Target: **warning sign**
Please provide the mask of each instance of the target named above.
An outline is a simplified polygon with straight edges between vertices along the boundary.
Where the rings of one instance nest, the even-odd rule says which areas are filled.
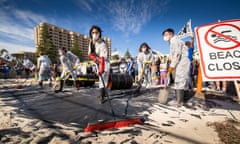
[[[197,40],[197,44],[199,49],[201,68],[202,70],[203,79],[204,81],[227,80],[233,80],[240,79],[240,20],[227,20],[229,21],[224,21],[211,24],[197,27],[195,30]]]

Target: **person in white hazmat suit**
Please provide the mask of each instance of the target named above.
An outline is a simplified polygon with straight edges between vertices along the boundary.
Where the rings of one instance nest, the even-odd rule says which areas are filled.
[[[39,78],[39,86],[42,87],[43,85],[43,81],[47,79],[49,80],[49,85],[51,88],[52,84],[51,73],[50,68],[51,62],[47,55],[46,55],[42,52],[40,52],[40,56],[37,60],[37,69],[39,73],[38,72]]]
[[[170,59],[171,61],[170,66],[168,70],[168,74],[169,74],[173,72],[174,69],[175,71],[175,86],[176,92],[177,106],[179,107],[183,105],[184,97],[186,94],[187,96],[188,84],[188,78],[189,74],[190,62],[188,58],[188,49],[185,45],[183,41],[176,38],[176,36],[174,36],[174,30],[170,28],[169,28],[162,32],[163,38],[164,40],[170,43]]]
[[[147,43],[143,43],[140,45],[139,52],[137,59],[139,73],[138,77],[138,81],[142,81],[141,80],[144,76],[144,79],[146,83],[146,88],[150,88],[149,87],[151,84],[151,65],[153,61],[153,55],[151,49]]]
[[[60,90],[58,91],[62,91],[63,89],[64,81],[67,80],[70,75],[72,76],[73,82],[74,87],[77,89],[76,84],[77,76],[77,72],[76,72],[80,65],[80,59],[70,51],[69,51],[65,48],[63,47],[58,50],[59,52],[61,65],[62,67],[62,72],[60,78]]]
[[[102,39],[102,31],[100,27],[96,26],[92,26],[89,32],[90,39],[88,55],[98,66],[99,83],[100,95],[97,97],[99,98],[101,103],[104,103],[104,97],[108,95],[108,83],[110,71],[110,62],[108,58],[108,49],[106,44]]]

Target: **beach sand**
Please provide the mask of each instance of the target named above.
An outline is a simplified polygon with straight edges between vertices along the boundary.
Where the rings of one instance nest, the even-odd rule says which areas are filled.
[[[141,111],[139,115],[144,116],[145,121],[143,125],[135,125],[123,128],[101,131],[90,133],[86,133],[82,127],[79,127],[77,123],[64,123],[60,121],[47,120],[39,118],[33,115],[26,115],[19,110],[19,105],[9,104],[10,103],[15,103],[16,100],[12,99],[10,95],[7,97],[6,92],[4,97],[0,96],[0,143],[15,144],[29,144],[27,143],[36,144],[40,143],[59,144],[71,144],[75,143],[98,144],[147,144],[184,144],[199,143],[216,144],[221,143],[219,136],[212,126],[209,126],[209,123],[216,122],[222,122],[229,119],[240,121],[240,106],[231,101],[213,100],[209,102],[210,108],[208,109],[204,109],[199,106],[196,106],[191,108],[183,107],[179,108],[169,105],[168,106],[155,103],[151,104],[145,111]],[[56,109],[56,113],[62,112]],[[1,93],[7,86],[3,87]],[[138,102],[140,106],[142,102]]]

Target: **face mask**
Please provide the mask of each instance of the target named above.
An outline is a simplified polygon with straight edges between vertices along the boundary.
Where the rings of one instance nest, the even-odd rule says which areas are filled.
[[[147,49],[146,48],[142,48],[142,52],[146,52]]]
[[[99,35],[95,33],[93,34],[92,35],[93,40],[98,40],[99,36]]]
[[[59,51],[59,55],[62,56],[63,54],[63,52],[61,51]]]
[[[163,39],[165,41],[169,41],[169,37],[168,36],[164,36]]]

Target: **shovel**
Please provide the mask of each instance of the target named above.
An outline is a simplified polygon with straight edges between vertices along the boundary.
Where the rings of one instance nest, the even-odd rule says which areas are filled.
[[[54,92],[58,92],[61,91],[62,87],[63,87],[63,83],[61,83],[61,80],[64,80],[68,78],[73,71],[77,70],[80,66],[81,65],[77,65],[75,66],[69,71],[64,74],[63,78],[59,77],[56,77],[56,79],[55,83],[53,87]]]
[[[169,95],[170,88],[169,84],[170,86],[170,73],[168,73],[167,76],[167,81],[163,88],[160,89],[159,93],[158,100],[160,104],[167,104]]]

